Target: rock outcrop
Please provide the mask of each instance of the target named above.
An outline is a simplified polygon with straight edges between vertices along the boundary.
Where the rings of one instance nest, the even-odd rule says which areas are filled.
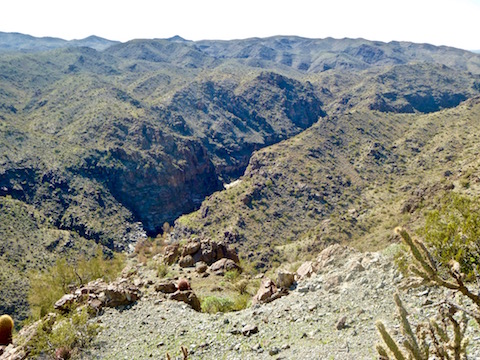
[[[193,239],[181,246],[175,244],[169,245],[165,248],[163,261],[167,264],[172,265],[178,258],[178,263],[181,268],[198,266],[199,273],[204,273],[207,269],[205,266],[209,267],[212,272],[220,275],[229,270],[237,270],[241,272],[239,264],[239,259],[236,251],[224,242],[216,242],[209,239]]]
[[[59,311],[65,313],[82,304],[86,304],[98,311],[105,307],[112,307],[125,306],[133,303],[140,299],[141,293],[137,286],[133,284],[126,279],[121,279],[111,283],[106,283],[101,279],[93,281],[69,294],[65,295],[55,303],[54,308]]]

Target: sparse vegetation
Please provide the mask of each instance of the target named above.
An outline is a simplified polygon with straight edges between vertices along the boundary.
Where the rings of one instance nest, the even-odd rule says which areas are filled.
[[[116,278],[124,266],[124,256],[116,253],[113,259],[105,259],[101,248],[98,248],[96,255],[89,260],[83,257],[72,263],[65,258],[61,258],[56,261],[55,265],[50,267],[43,271],[31,271],[29,276],[30,284],[28,299],[30,306],[32,318],[35,320],[40,319],[53,310],[54,303],[70,290],[70,287],[77,287],[97,278],[102,278],[107,282]]]
[[[78,348],[86,347],[89,343],[97,334],[99,330],[99,325],[89,321],[90,317],[86,308],[83,308],[73,312],[69,316],[63,317],[57,315],[55,318],[47,317],[39,322],[34,337],[28,340],[27,344],[23,344],[27,349],[29,356],[36,358],[42,356],[48,356],[52,358],[60,353],[70,356]]]

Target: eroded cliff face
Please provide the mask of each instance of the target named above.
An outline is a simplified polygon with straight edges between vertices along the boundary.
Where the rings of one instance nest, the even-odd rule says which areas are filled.
[[[105,181],[110,191],[119,202],[132,211],[136,219],[141,221],[146,231],[152,233],[159,232],[164,222],[172,222],[180,215],[198,208],[205,197],[223,188],[218,178],[213,164],[205,148],[197,142],[192,140],[185,140],[177,141],[170,139],[171,143],[162,145],[170,145],[170,151],[152,156],[146,161],[142,161],[139,153],[128,153],[121,149],[117,149],[113,154],[122,165],[105,173]]]

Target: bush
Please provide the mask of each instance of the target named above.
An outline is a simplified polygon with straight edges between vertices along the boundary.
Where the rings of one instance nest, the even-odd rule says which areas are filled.
[[[99,325],[89,322],[89,315],[87,309],[84,308],[80,311],[74,312],[71,316],[65,317],[58,317],[55,319],[44,319],[38,326],[35,335],[30,339],[26,345],[30,356],[47,355],[53,355],[57,349],[64,349],[69,352],[76,348],[85,347],[97,334],[99,330]]]
[[[214,314],[220,312],[225,312],[238,311],[244,309],[249,305],[250,297],[247,293],[242,295],[236,296],[233,300],[229,298],[224,297],[208,296],[201,299],[201,308],[202,312]]]
[[[480,237],[480,208],[478,198],[474,201],[468,198],[452,193],[443,200],[439,208],[426,214],[426,223],[421,235],[423,235],[426,245],[431,251],[434,260],[440,263],[443,267],[448,269],[451,261],[456,261],[460,264],[461,272],[467,276],[467,279],[472,279],[476,273],[480,272],[479,260],[480,258],[480,243],[478,240]]]
[[[124,256],[120,254],[116,254],[112,259],[105,259],[101,248],[98,248],[96,255],[92,259],[80,258],[76,263],[68,262],[66,258],[58,259],[55,264],[44,271],[32,271],[29,275],[30,286],[28,297],[32,318],[36,320],[41,318],[53,310],[54,303],[69,291],[69,286],[79,286],[98,278],[102,278],[107,282],[115,279],[124,266]]]
[[[228,312],[233,310],[233,305],[234,305],[233,301],[227,298],[223,298],[214,296],[208,296],[201,299],[201,306],[202,312],[214,314],[220,312]]]

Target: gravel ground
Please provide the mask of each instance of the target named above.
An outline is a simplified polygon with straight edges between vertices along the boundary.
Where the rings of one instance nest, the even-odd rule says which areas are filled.
[[[288,295],[268,304],[257,305],[239,312],[213,315],[195,312],[185,304],[167,300],[152,292],[146,294],[139,302],[124,310],[109,309],[97,319],[104,327],[90,348],[80,355],[86,359],[156,359],[165,358],[167,351],[173,358],[181,358],[181,346],[187,347],[190,359],[324,359],[353,360],[378,358],[374,345],[380,341],[375,325],[377,319],[383,320],[387,328],[398,337],[399,323],[395,318],[396,311],[393,296],[402,278],[389,259],[378,253],[359,253],[349,249],[332,257],[314,277],[298,283],[296,288]],[[443,296],[439,292],[416,289],[400,293],[412,319],[427,319],[433,314],[434,309],[427,305],[430,300],[434,302]],[[475,334],[471,335],[472,348],[469,353],[471,359],[480,359],[478,326]],[[249,327],[258,329],[257,333],[246,335],[241,333]],[[338,324],[344,319],[344,327]]]

